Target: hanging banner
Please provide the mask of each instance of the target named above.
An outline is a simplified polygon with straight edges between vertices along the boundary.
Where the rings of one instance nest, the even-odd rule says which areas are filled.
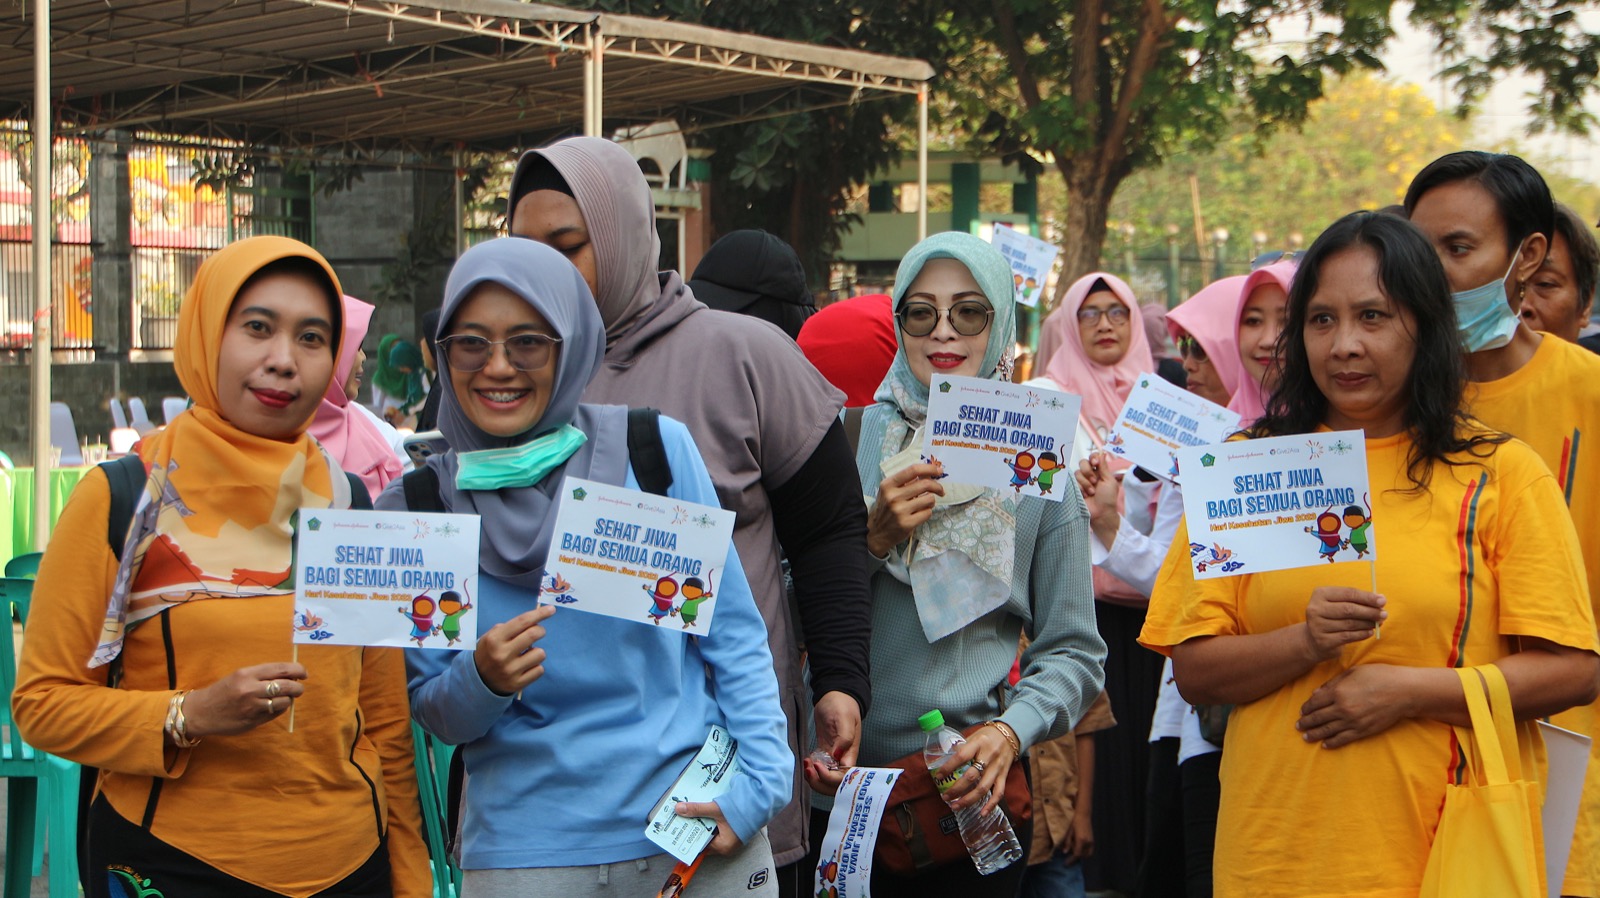
[[[1181,484],[1176,452],[1182,448],[1222,443],[1230,435],[1238,430],[1239,414],[1170,383],[1156,375],[1143,375],[1135,385],[1105,441],[1106,451],[1131,461],[1145,470]]]
[[[1067,465],[1071,454],[1082,398],[1072,394],[992,380],[934,374],[931,381],[922,452],[924,460],[941,464],[949,481],[1008,491],[1010,495],[1039,497],[1060,502],[1066,490],[1074,489]]]
[[[715,613],[715,591],[726,561],[734,524],[733,512],[632,489],[569,477],[563,483],[540,601],[656,626],[667,625],[690,636],[709,633]]]
[[[1036,306],[1059,250],[1058,246],[1038,239],[1008,225],[996,223],[994,227],[991,242],[1007,260],[1014,274],[1015,302],[1028,307]]]
[[[1375,561],[1375,545],[1363,432],[1341,431],[1237,441],[1178,450],[1178,462],[1184,477],[1183,495],[1193,573],[1198,580],[1350,561]]]
[[[295,568],[296,597],[293,642],[301,644],[326,644],[469,650],[477,641],[477,617],[472,594],[477,585],[480,519],[475,515],[302,508],[297,514]]]

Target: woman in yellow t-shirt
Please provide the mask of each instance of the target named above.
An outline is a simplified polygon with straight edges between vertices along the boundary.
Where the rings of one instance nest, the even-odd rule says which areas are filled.
[[[1293,285],[1281,352],[1282,380],[1252,434],[1263,436],[1358,428],[1365,430],[1379,593],[1369,591],[1368,565],[1344,563],[1197,582],[1191,576],[1182,529],[1158,579],[1141,642],[1172,656],[1180,691],[1193,703],[1237,705],[1228,725],[1214,867],[1216,896],[1229,896],[1416,896],[1447,786],[1458,773],[1451,726],[1469,724],[1459,680],[1450,668],[1493,663],[1505,673],[1518,719],[1526,721],[1595,699],[1600,668],[1581,555],[1553,476],[1526,445],[1480,426],[1460,411],[1463,377],[1448,282],[1427,240],[1406,221],[1382,214],[1354,213],[1333,224],[1309,249]]]

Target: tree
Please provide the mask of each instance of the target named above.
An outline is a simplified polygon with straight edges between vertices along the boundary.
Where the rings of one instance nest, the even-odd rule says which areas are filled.
[[[894,160],[900,151],[894,136],[896,124],[914,115],[910,98],[881,100],[782,115],[789,106],[781,90],[772,92],[771,115],[759,120],[717,125],[690,134],[691,144],[712,150],[711,221],[719,234],[743,228],[762,228],[794,245],[813,284],[823,281],[850,216],[846,207],[851,189]],[[943,41],[932,10],[915,10],[891,0],[803,3],[774,0],[715,2],[707,0],[574,0],[566,4],[636,15],[657,16],[730,30],[844,48],[918,57],[936,51]],[[681,123],[692,131],[697,122],[691,119]]]
[[[1376,55],[1393,35],[1393,0],[1346,3],[1329,0],[1240,0],[1227,4],[1197,0],[995,0],[958,5],[942,17],[952,99],[987,144],[1004,152],[1028,151],[1052,157],[1065,182],[1068,198],[1063,284],[1094,267],[1101,253],[1112,198],[1131,173],[1159,166],[1175,153],[1212,148],[1240,115],[1263,133],[1304,123],[1310,102],[1322,97],[1327,76],[1382,68]],[[1499,74],[1519,69],[1534,75],[1541,88],[1530,110],[1542,124],[1581,131],[1590,124],[1581,100],[1593,88],[1600,63],[1600,38],[1584,34],[1576,18],[1578,4],[1555,0],[1534,4],[1490,0],[1471,6],[1445,0],[1423,0],[1411,6],[1410,21],[1430,31],[1455,62],[1446,74],[1468,108]],[[1274,43],[1275,34],[1304,34],[1296,44]]]

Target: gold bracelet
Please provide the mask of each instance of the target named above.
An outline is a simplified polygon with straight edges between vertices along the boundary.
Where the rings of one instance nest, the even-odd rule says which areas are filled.
[[[189,749],[199,744],[201,740],[197,738],[191,739],[187,736],[186,719],[183,708],[186,696],[190,693],[186,690],[176,693],[170,700],[165,730],[175,746],[180,749]]]
[[[1009,725],[1000,720],[996,719],[984,722],[981,727],[993,727],[1012,748],[1014,754],[1013,761],[1019,760],[1021,753],[1020,739]]]

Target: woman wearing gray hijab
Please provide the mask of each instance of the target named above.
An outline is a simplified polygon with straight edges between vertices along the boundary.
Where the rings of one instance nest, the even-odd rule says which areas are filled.
[[[556,498],[568,476],[639,488],[628,454],[626,408],[579,403],[604,353],[602,325],[585,282],[558,253],[530,241],[505,238],[477,245],[462,256],[449,276],[436,347],[441,393],[439,424],[452,449],[427,459],[446,510],[481,517],[480,573],[470,586],[481,633],[473,652],[408,651],[412,713],[424,728],[461,748],[467,773],[462,856],[465,895],[654,896],[675,864],[643,835],[645,820],[702,746],[712,725],[723,725],[738,742],[740,771],[716,802],[678,804],[680,815],[712,819],[718,828],[695,883],[708,894],[776,895],[775,886],[749,891],[748,884],[771,879],[771,847],[762,829],[787,800],[794,761],[780,735],[783,722],[763,624],[732,546],[716,586],[716,629],[693,638],[666,628],[536,604],[554,529]],[[666,495],[705,505],[718,499],[684,425],[663,416],[658,426],[673,480]],[[404,510],[408,502],[398,480],[378,498],[379,510]]]
[[[605,327],[607,350],[585,400],[653,406],[687,424],[701,450],[723,506],[736,514],[735,539],[768,631],[793,751],[801,756],[800,736],[809,717],[817,721],[817,746],[847,766],[854,763],[861,717],[869,708],[870,602],[867,589],[866,516],[852,450],[837,417],[844,400],[779,329],[754,318],[706,309],[675,271],[657,272],[660,251],[650,190],[636,162],[620,145],[598,138],[580,136],[523,155],[509,191],[511,232],[555,247],[573,263],[592,289]],[[809,878],[791,865],[806,853],[804,784],[797,768],[793,777],[795,798],[770,828],[784,895]],[[790,562],[796,600],[793,611],[786,600],[779,565],[780,554]],[[801,645],[807,654],[813,703],[802,700]]]

